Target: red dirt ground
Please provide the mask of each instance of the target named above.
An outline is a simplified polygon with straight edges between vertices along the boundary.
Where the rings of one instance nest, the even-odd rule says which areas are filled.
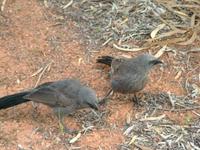
[[[103,97],[109,89],[109,81],[106,72],[101,70],[103,67],[95,65],[95,58],[101,55],[121,55],[124,53],[117,51],[113,51],[112,49],[106,48],[97,53],[88,53],[85,46],[81,40],[80,35],[73,21],[68,20],[66,25],[56,26],[57,20],[63,17],[54,14],[47,10],[40,2],[32,0],[31,1],[19,0],[8,0],[6,4],[0,23],[0,96],[2,96],[34,87],[38,79],[38,75],[31,76],[38,70],[51,62],[50,70],[46,71],[39,82],[42,83],[48,81],[63,79],[69,77],[74,77],[79,78],[82,82],[86,83],[96,90],[99,97]],[[16,107],[1,111],[0,114],[0,149],[3,150],[23,149],[27,150],[31,149],[35,150],[58,149],[70,149],[67,143],[67,138],[71,136],[61,134],[58,125],[58,121],[49,108],[40,103],[39,108],[35,113],[31,103],[27,103]],[[128,115],[134,118],[137,111],[130,101],[121,102],[118,100],[113,100],[105,107],[111,112],[106,121],[114,128],[96,129],[82,136],[75,144],[71,145],[71,148],[76,147],[80,147],[80,149],[86,149],[90,150],[97,149],[116,149],[125,139],[122,132],[123,126]],[[151,74],[151,79],[144,91],[155,93],[159,91],[169,91],[178,95],[184,94],[184,90],[178,85],[179,81],[174,79],[176,72],[168,65],[166,65],[164,72],[157,67]],[[76,123],[74,117],[66,117],[65,121],[67,125],[77,129],[82,126]],[[180,121],[179,113],[175,114],[166,113],[176,122]],[[166,56],[164,61],[169,64],[172,59]],[[131,53],[126,53],[126,55],[136,55]]]

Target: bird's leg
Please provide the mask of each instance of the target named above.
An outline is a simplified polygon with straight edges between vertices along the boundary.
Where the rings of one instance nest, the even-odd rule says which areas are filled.
[[[59,121],[59,126],[61,133],[67,133],[71,134],[75,134],[78,132],[75,130],[71,130],[73,129],[67,128],[64,124],[64,115],[62,111],[61,112],[61,108],[58,108],[58,112],[57,113]]]
[[[61,131],[61,133],[64,133],[66,131],[64,129],[65,127],[63,122],[63,116],[61,114],[60,108],[58,112],[59,127],[60,127],[60,131]],[[62,117],[61,116],[62,116]]]
[[[37,110],[38,110],[38,107],[34,107],[36,108],[32,108],[31,112],[32,111],[31,115],[32,114],[33,119],[36,119],[39,113]]]
[[[109,97],[113,94],[113,90],[111,88],[106,95],[105,95],[103,99],[102,97],[102,100],[98,103],[101,105],[106,103]]]
[[[33,109],[37,110],[39,104],[38,104],[35,102],[31,101],[33,108]]]
[[[133,99],[133,101],[137,106],[141,106],[136,94],[135,92],[133,95],[132,101]]]

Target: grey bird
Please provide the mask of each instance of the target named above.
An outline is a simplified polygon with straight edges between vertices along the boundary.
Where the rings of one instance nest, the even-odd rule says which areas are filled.
[[[143,54],[133,58],[116,58],[109,56],[102,56],[97,59],[97,63],[100,63],[105,64],[111,67],[111,86],[112,90],[110,90],[108,96],[112,91],[124,94],[134,94],[134,98],[133,100],[138,103],[138,99],[137,98],[136,93],[142,90],[145,86],[147,84],[149,71],[151,70],[153,66],[163,63],[162,61],[152,55],[148,54]]]
[[[54,111],[59,118],[60,124],[64,129],[63,121],[63,117],[65,114],[69,114],[77,110],[84,108],[88,108],[88,107],[93,109],[98,110],[98,100],[96,96],[96,94],[94,90],[88,87],[81,84],[80,81],[73,79],[65,79],[67,80],[62,80],[53,82],[49,82],[42,84],[35,88],[27,91],[10,95],[0,98],[0,109],[4,109],[23,103],[30,101],[32,101],[44,104],[49,106],[52,107]],[[67,129],[69,128],[65,128],[65,131],[71,131]]]

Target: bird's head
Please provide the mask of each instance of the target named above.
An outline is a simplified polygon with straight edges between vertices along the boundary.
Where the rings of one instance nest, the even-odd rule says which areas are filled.
[[[99,108],[98,103],[98,99],[96,95],[96,92],[92,89],[88,87],[82,87],[80,90],[79,94],[81,101],[81,105],[84,105],[85,107],[89,107],[93,109],[98,110]]]
[[[154,56],[149,54],[145,54],[138,56],[138,59],[141,65],[142,64],[143,64],[145,68],[150,69],[154,66],[158,64],[163,64],[163,62]]]

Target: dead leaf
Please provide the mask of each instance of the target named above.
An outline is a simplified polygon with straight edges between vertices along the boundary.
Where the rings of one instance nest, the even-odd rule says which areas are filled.
[[[182,73],[182,70],[179,70],[175,77],[175,80],[179,79]]]
[[[190,39],[186,41],[178,43],[176,44],[181,45],[189,45],[193,43],[196,39],[197,37],[197,33],[195,32],[194,31]]]
[[[63,9],[65,9],[72,5],[73,4],[73,0],[71,0],[69,3],[64,6],[63,5]]]
[[[150,33],[151,38],[155,38],[156,34],[167,25],[163,23],[163,24],[158,25],[151,33],[151,35]]]
[[[134,135],[128,145],[130,145],[135,142],[135,141],[137,138],[136,134],[135,137]]]
[[[191,26],[192,28],[195,24],[195,20],[196,14],[194,13],[191,18]]]
[[[194,88],[193,93],[196,93],[194,94],[199,95],[200,93],[200,87],[198,85],[194,84],[192,84],[193,90]]]
[[[82,62],[82,60],[84,59],[80,58],[78,60],[78,65],[80,66]]]
[[[189,8],[200,8],[200,6],[196,5],[185,5],[187,4],[183,5],[185,4],[179,4],[181,5],[178,4],[171,7],[176,7]]]
[[[194,2],[200,4],[200,1],[198,0],[184,0],[187,2]]]
[[[166,51],[167,45],[163,46],[154,56],[154,57],[158,58],[163,55],[164,52]]]
[[[143,145],[134,144],[135,146],[142,150],[154,150],[148,147],[142,146]]]
[[[81,136],[81,135],[80,131],[76,136],[69,141],[70,144],[72,144],[76,142]]]
[[[187,30],[174,30],[172,31],[166,32],[157,37],[156,39],[161,39],[162,38],[171,36],[177,34],[183,34],[187,32]]]
[[[163,40],[159,40],[155,41],[152,39],[148,39],[146,44],[145,42],[145,45],[151,47],[157,45],[161,45],[161,46],[165,45],[176,44],[176,43],[185,41],[187,38],[185,37],[179,37],[178,38],[174,38]]]
[[[124,48],[119,46],[115,44],[113,44],[113,48],[114,47],[117,49],[122,51],[133,52],[144,50],[150,48],[148,47],[134,48],[132,48],[128,49],[130,48]]]
[[[166,115],[164,114],[162,115],[161,115],[157,117],[153,117],[143,118],[139,120],[141,121],[149,121],[160,120],[164,118],[165,118]]]
[[[173,10],[173,12],[179,15],[184,17],[188,18],[190,17],[186,14],[180,11]]]

